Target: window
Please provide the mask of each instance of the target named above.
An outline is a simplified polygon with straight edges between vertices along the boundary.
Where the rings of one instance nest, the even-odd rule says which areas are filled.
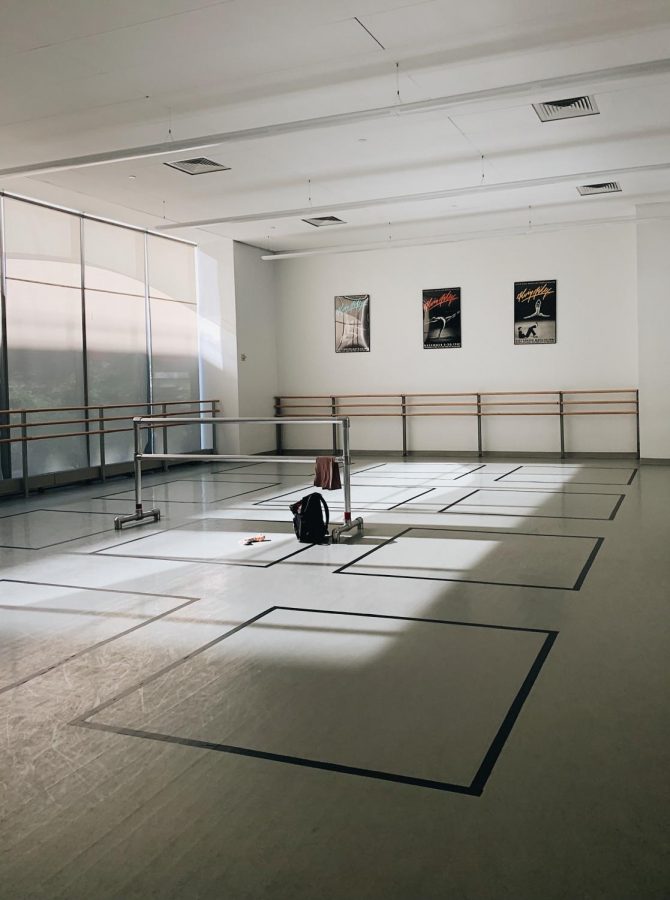
[[[30,476],[95,466],[101,462],[98,408],[119,404],[119,408],[105,410],[105,463],[132,460],[133,441],[127,417],[149,414],[148,403],[199,399],[199,378],[195,254],[193,245],[4,195],[1,201],[6,327],[0,337],[0,359],[4,360],[9,377],[0,379],[0,408],[26,409],[27,422],[56,422],[29,431],[31,437],[67,432],[68,437],[28,442],[28,471]],[[21,443],[0,444],[0,473],[5,477],[21,477],[23,466]],[[201,448],[199,427],[185,426],[169,431],[168,449],[179,452]],[[39,412],[52,407],[90,407],[91,422],[71,421],[88,418],[85,411]],[[20,428],[6,429],[7,417],[0,421],[0,438],[20,437]],[[192,406],[169,410],[191,414]],[[12,414],[10,424],[20,423],[20,414]]]

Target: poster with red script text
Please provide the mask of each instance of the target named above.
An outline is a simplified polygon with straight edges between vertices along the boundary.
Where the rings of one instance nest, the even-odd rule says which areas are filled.
[[[534,281],[514,282],[514,343],[518,345],[525,344],[556,344],[556,312],[557,284],[556,280],[547,280],[543,281]]]
[[[423,313],[423,343],[424,349],[454,348],[461,348],[461,287],[456,287],[439,289],[424,290],[422,303]]]

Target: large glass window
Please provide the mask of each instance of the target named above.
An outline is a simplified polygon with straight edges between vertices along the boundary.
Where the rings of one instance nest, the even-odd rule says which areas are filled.
[[[28,203],[7,199],[4,205],[4,221],[6,272],[6,327],[9,404],[11,408],[37,409],[46,407],[79,406],[85,404],[79,224],[77,217]],[[28,443],[28,461],[30,474],[37,474],[83,467],[87,464],[87,449],[84,425],[67,421],[83,417],[75,411],[59,414],[34,412],[27,415],[29,422],[62,419],[66,424],[31,429],[29,435],[36,438],[55,433],[79,433],[83,436],[50,440],[38,439]],[[22,472],[21,445],[15,442],[12,446],[12,473],[16,476]],[[19,431],[13,428],[12,437],[19,437]]]
[[[9,279],[80,287],[81,278],[80,231],[80,217],[27,202],[6,198],[4,202],[5,216],[5,232],[6,275]]]
[[[99,405],[139,403],[133,409],[108,410],[108,416],[147,415],[148,382],[145,295],[145,269],[144,234],[120,227],[95,221],[86,221],[84,225],[85,297],[89,405]],[[132,459],[133,437],[131,432],[114,430],[128,427],[128,422],[116,421],[106,426],[109,432],[105,438],[105,462],[112,463]],[[93,465],[100,463],[100,440],[91,440],[91,457]]]
[[[170,400],[188,400],[199,396],[199,379],[195,255],[188,245],[150,235],[148,239],[148,255],[152,356],[153,398],[155,402]],[[170,428],[168,432],[168,450],[176,452],[191,452],[200,446],[200,431],[198,427],[183,426]]]
[[[193,245],[5,196],[2,202],[6,330],[0,337],[0,358],[7,359],[8,379],[2,378],[0,406],[26,410],[27,422],[53,420],[57,424],[29,430],[31,437],[68,432],[67,438],[31,441],[28,445],[28,471],[31,476],[100,464],[101,458],[97,419],[99,407],[120,406],[105,410],[105,463],[132,460],[133,444],[128,418],[149,413],[149,400],[162,404],[177,400],[198,400],[199,387],[195,255]],[[0,477],[20,476],[24,470],[21,443],[0,446]],[[169,431],[168,449],[179,452],[200,448],[200,428],[186,426]],[[40,412],[41,408],[90,406],[91,423],[68,421],[87,418],[84,411]],[[157,429],[155,449],[162,448],[162,431]],[[9,437],[5,420],[1,420],[0,437]],[[168,411],[177,413],[190,407],[174,407]],[[20,414],[14,414],[10,423],[20,422]],[[20,437],[20,431],[12,428],[11,437]]]

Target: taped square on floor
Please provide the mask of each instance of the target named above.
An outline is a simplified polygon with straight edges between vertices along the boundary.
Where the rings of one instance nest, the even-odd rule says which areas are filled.
[[[501,751],[547,657],[557,633],[549,630],[333,611],[272,607],[84,714],[71,724],[128,736],[339,773],[476,796],[481,794]]]
[[[604,539],[599,537],[537,534],[418,526],[409,528],[336,570],[338,574],[407,578],[535,588],[573,590],[580,589]]]
[[[298,543],[291,523],[282,521],[228,519],[211,516],[205,516],[197,520],[189,522],[145,536],[134,537],[123,543],[98,551],[96,555],[145,558],[236,565],[267,568],[309,548],[311,545]],[[269,540],[245,547],[241,542],[260,532],[265,532]]]
[[[0,695],[51,671],[83,654],[123,637],[195,602],[196,598],[144,594],[128,591],[34,583],[0,579],[0,608],[3,625],[0,635]]]

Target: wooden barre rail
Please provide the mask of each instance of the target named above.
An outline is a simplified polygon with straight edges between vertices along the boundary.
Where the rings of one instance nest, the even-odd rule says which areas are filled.
[[[51,407],[14,407],[10,409],[0,409],[0,415],[12,414],[46,412],[61,412],[78,410],[101,409],[132,409],[154,407],[192,405],[211,405],[219,402],[216,400],[184,400],[180,401],[139,401],[134,403],[122,404],[100,404],[69,406]]]
[[[0,410],[0,475],[7,480],[12,477],[12,445],[21,444],[21,479],[24,495],[28,497],[30,480],[28,446],[36,442],[56,440],[62,438],[84,438],[88,464],[85,469],[98,469],[100,480],[106,481],[106,455],[105,438],[109,435],[134,432],[132,421],[139,411],[148,411],[154,415],[159,413],[164,421],[150,432],[149,439],[153,447],[154,432],[162,433],[163,445],[167,453],[167,435],[170,428],[188,427],[177,421],[170,423],[169,418],[181,418],[185,415],[202,416],[209,415],[215,417],[219,411],[219,401],[191,399],[168,401],[139,401],[132,403],[102,404],[56,407],[15,408]],[[60,414],[74,412],[84,414],[81,418],[57,418],[32,421],[29,417],[36,414],[56,413]],[[91,441],[97,437],[100,464],[91,467]],[[81,430],[53,431],[51,429],[81,424]],[[128,422],[128,427],[106,427],[108,423]],[[125,414],[106,415],[105,410],[117,411],[130,410]],[[49,429],[46,434],[30,434],[32,429]],[[212,449],[216,452],[216,432],[212,430]],[[11,436],[14,429],[20,429],[20,436]],[[20,416],[20,421],[11,421],[15,416]],[[167,461],[163,461],[163,469],[167,470]]]
[[[38,441],[69,437],[84,437],[98,435],[105,435],[119,433],[130,433],[134,430],[132,426],[128,428],[119,428],[85,429],[80,431],[49,433],[50,434],[0,439],[0,444],[7,444]],[[179,423],[170,423],[160,428],[179,427]],[[0,430],[4,427],[5,426],[0,426]],[[55,424],[63,424],[61,423],[52,423]]]
[[[556,390],[546,390],[544,391],[494,391],[442,392],[413,392],[337,394],[333,395],[282,395],[283,400],[308,399],[329,399],[333,396],[343,399],[348,398],[393,397],[403,396],[407,397],[454,396],[511,396],[547,395],[561,393]],[[626,388],[624,389],[562,390],[563,395],[572,394],[631,393],[637,394],[637,388]]]
[[[24,427],[24,425],[31,428],[42,427],[48,427],[60,425],[82,424],[102,422],[126,421],[133,418],[133,414],[121,416],[92,416],[82,419],[56,419],[49,421],[26,422],[8,423],[0,425],[0,429],[11,429]],[[199,414],[205,412],[201,410],[185,410],[187,411],[170,412],[166,412],[164,416],[173,417],[191,414]],[[116,429],[116,431],[133,431],[132,425],[129,429]],[[95,432],[89,431],[84,431],[83,434],[90,434]],[[44,437],[55,437],[59,435],[48,435]],[[111,433],[112,429],[105,429]]]
[[[400,418],[402,425],[402,457],[408,456],[407,420],[414,417],[437,417],[462,416],[475,418],[477,422],[477,448],[479,457],[483,456],[482,419],[491,416],[542,416],[557,417],[559,421],[561,458],[565,458],[565,416],[610,416],[619,415],[634,416],[636,421],[636,450],[638,458],[640,453],[639,420],[639,391],[634,388],[615,389],[583,389],[528,391],[492,391],[405,393],[360,393],[321,395],[287,395],[274,397],[277,454],[283,452],[283,438],[281,420],[285,412],[291,415],[300,415],[301,410],[328,410],[332,416],[343,414],[353,418]],[[320,414],[309,412],[304,418],[318,418]],[[540,410],[521,409],[521,407],[541,407]],[[333,453],[338,448],[333,434]],[[530,397],[547,399],[521,399]],[[569,399],[576,397],[591,399]],[[450,398],[471,398],[456,400]]]
[[[477,406],[477,400],[471,401],[440,402],[424,403],[404,403],[400,400],[396,403],[345,403],[337,402],[338,410],[357,408],[366,408],[401,407],[405,406],[409,408],[428,407]],[[548,401],[505,401],[481,402],[480,406],[560,406],[560,401],[546,400]],[[563,401],[564,406],[575,405],[627,404],[635,401],[628,399],[623,400]],[[332,404],[282,404],[281,409],[331,409]]]
[[[489,412],[481,411],[480,416],[560,416],[559,411],[521,411],[517,413],[505,412]],[[590,411],[579,410],[562,412],[564,416],[575,415],[636,415],[636,409],[629,410],[612,410]],[[405,417],[446,416],[458,416],[477,417],[477,412],[408,412],[404,413]],[[402,414],[394,413],[376,413],[346,413],[347,417],[357,417],[366,418],[381,417],[398,418]],[[306,419],[318,419],[322,417],[316,415],[300,417]]]

